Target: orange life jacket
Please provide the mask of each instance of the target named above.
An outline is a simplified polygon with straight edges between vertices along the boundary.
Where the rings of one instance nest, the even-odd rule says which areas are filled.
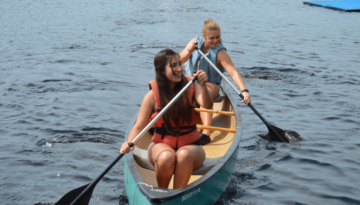
[[[198,132],[196,126],[200,118],[199,113],[195,111],[194,107],[190,106],[192,107],[188,109],[191,113],[191,117],[192,119],[190,123],[185,122],[179,126],[180,130],[176,130],[176,131],[172,136],[170,127],[177,129],[172,119],[168,117],[166,113],[157,120],[154,125],[155,126],[154,133],[152,138],[152,142],[157,143],[164,143],[176,149],[177,149],[183,146],[191,144],[200,139],[200,137]],[[149,82],[150,87],[153,91],[156,104],[156,108],[155,113],[151,116],[151,120],[155,118],[161,110],[160,99],[159,93],[156,81],[153,80]],[[194,87],[193,83],[187,91],[188,95],[190,104],[191,106],[193,103]],[[182,123],[182,119],[180,119],[179,122]]]

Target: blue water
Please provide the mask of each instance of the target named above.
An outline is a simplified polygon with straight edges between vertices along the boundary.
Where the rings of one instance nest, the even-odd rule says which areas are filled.
[[[154,79],[153,58],[159,50],[170,47],[180,53],[190,39],[200,34],[203,21],[210,17],[221,25],[223,42],[236,67],[243,77],[252,97],[253,105],[267,120],[283,129],[294,130],[302,134],[304,140],[295,144],[272,143],[263,140],[257,136],[267,132],[265,125],[247,106],[239,103],[243,122],[243,132],[237,166],[227,189],[215,205],[244,204],[360,204],[360,137],[360,69],[360,13],[349,13],[304,5],[302,1],[261,0],[223,1],[116,1],[64,0],[60,1],[30,0],[3,0],[0,4],[0,111],[0,196],[1,204],[50,204],[55,202],[67,192],[94,179],[118,156],[118,150],[125,138],[124,133],[129,120],[135,114],[148,88],[147,82]],[[123,159],[95,187],[91,204],[127,204],[123,178]]]

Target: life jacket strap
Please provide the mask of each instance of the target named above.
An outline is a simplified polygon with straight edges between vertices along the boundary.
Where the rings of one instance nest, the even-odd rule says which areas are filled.
[[[166,134],[167,135],[171,135],[175,137],[177,137],[189,134],[190,133],[197,129],[196,126],[197,125],[191,126],[184,126],[179,128],[182,130],[190,129],[188,131],[180,132],[175,128],[174,130],[175,130],[173,134],[170,132],[168,128],[167,129],[163,123],[162,126],[163,127],[156,127],[154,128],[154,132],[161,135],[161,139],[163,140]]]
[[[163,140],[166,134],[167,135],[171,135],[176,137],[185,135],[190,133],[197,129],[196,126],[197,125],[191,126],[183,126],[179,128],[182,130],[190,129],[189,131],[181,132],[178,131],[177,128],[174,128],[174,133],[171,133],[171,126],[170,126],[168,113],[165,113],[163,117],[165,124],[163,122],[161,128],[157,127],[154,128],[154,132],[161,135],[161,139]],[[156,113],[162,112],[160,111],[163,109],[157,109],[156,107],[155,112]],[[196,108],[192,105],[191,104],[190,109],[194,109]]]

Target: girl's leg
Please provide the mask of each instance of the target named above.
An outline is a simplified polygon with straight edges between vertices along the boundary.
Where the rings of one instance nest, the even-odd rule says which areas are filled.
[[[174,177],[174,183],[173,185],[174,189],[178,189],[187,185],[193,170],[197,169],[201,166],[205,159],[205,153],[204,149],[200,146],[196,145],[188,145],[180,148],[176,153],[176,161]]]
[[[205,112],[201,113],[200,114],[200,115],[203,125],[211,126],[213,114],[212,113],[208,113]],[[217,85],[213,83],[206,83],[206,85],[208,89],[211,94],[213,99],[217,96],[220,90],[220,86]],[[210,136],[210,130],[205,130],[205,129],[201,132],[204,134]],[[200,106],[200,108],[204,108],[202,107]]]
[[[174,173],[176,154],[175,150],[173,148],[166,144],[160,143],[153,143],[149,145],[148,151],[148,155],[151,163],[154,165],[155,169],[156,178],[158,183],[158,186],[163,188],[167,188]]]

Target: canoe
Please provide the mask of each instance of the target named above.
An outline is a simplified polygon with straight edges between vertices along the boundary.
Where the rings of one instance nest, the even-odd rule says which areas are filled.
[[[202,166],[193,172],[189,181],[188,185],[179,189],[173,189],[173,178],[171,181],[168,188],[159,188],[156,181],[154,167],[149,161],[147,153],[147,149],[151,141],[152,136],[150,131],[146,133],[135,144],[135,149],[126,155],[124,170],[124,174],[125,188],[129,203],[139,205],[162,204],[167,205],[190,204],[207,205],[215,203],[227,187],[236,164],[238,153],[242,127],[240,113],[234,100],[222,88],[221,95],[214,100],[214,108],[213,121],[211,127],[211,142],[203,146],[206,154],[206,159]],[[137,113],[129,123],[125,137],[127,137],[137,118]],[[198,129],[203,129],[202,125],[197,125]]]

